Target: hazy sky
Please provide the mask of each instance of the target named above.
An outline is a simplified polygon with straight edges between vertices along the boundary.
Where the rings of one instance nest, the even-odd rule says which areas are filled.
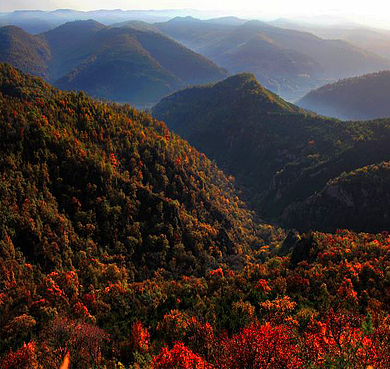
[[[159,0],[145,0],[141,1],[127,0],[0,0],[0,11],[11,11],[21,9],[31,9],[52,10],[60,8],[70,8],[79,10],[112,9],[120,8],[124,10],[139,9],[182,9],[187,8],[205,10],[213,10],[245,16],[263,18],[310,16],[323,14],[345,16],[354,21],[381,25],[390,24],[390,2],[382,0],[361,1],[351,0],[328,0],[324,1],[308,0],[269,0],[265,1],[253,0]]]

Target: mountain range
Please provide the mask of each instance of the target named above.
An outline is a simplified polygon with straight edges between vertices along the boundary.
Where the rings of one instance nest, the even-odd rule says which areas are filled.
[[[14,26],[7,26],[0,29],[0,61],[11,63],[25,71],[43,77],[63,89],[72,90],[84,90],[94,96],[105,99],[131,103],[136,106],[148,106],[166,95],[190,84],[211,82],[224,78],[227,73],[206,58],[188,49],[164,35],[148,30],[143,30],[126,27],[107,27],[93,20],[68,23],[36,36],[31,35]]]
[[[265,22],[255,20],[243,22],[239,19],[234,23],[219,23],[187,17],[178,17],[166,22],[154,24],[162,31],[179,42],[209,58],[232,73],[245,72],[255,73],[260,82],[266,87],[290,101],[294,101],[303,96],[309,91],[330,81],[385,69],[390,67],[390,60],[355,46],[345,40],[326,40],[316,36],[312,33],[277,27]]]
[[[338,39],[347,41],[359,47],[376,54],[388,58],[390,57],[390,33],[388,29],[371,27],[365,26],[361,24],[344,22],[346,20],[339,20],[329,24],[316,24],[309,21],[304,22],[292,19],[281,18],[268,23],[278,27],[312,33],[321,38],[332,40]]]
[[[390,133],[388,36],[386,32],[345,23],[338,29],[334,27],[337,17],[301,18],[298,24],[284,18],[271,22],[250,21],[231,16],[202,20],[181,15],[205,16],[203,12],[175,10],[153,11],[98,10],[86,13],[67,9],[52,12],[26,11],[0,14],[0,249],[0,369],[95,368],[182,369],[301,368],[390,368]],[[295,105],[283,98],[294,101],[318,86]]]
[[[0,47],[2,61],[11,63],[27,72],[42,76],[60,88],[83,90],[94,96],[120,102],[129,102],[138,107],[148,108],[166,95],[191,84],[200,84],[221,80],[229,73],[252,72],[264,86],[289,101],[296,101],[313,89],[340,79],[390,69],[390,62],[381,51],[378,55],[370,47],[370,30],[362,30],[368,40],[365,45],[349,40],[321,38],[309,32],[274,26],[280,24],[287,28],[290,23],[247,20],[234,17],[225,17],[202,20],[190,16],[184,17],[178,16],[168,21],[154,23],[148,18],[137,18],[136,13],[102,11],[80,13],[73,11],[54,11],[61,24],[72,17],[84,19],[88,16],[101,21],[105,16],[114,18],[105,21],[110,27],[96,21],[86,20],[67,23],[34,36],[12,26],[4,27]],[[31,21],[32,12],[13,14],[16,22],[24,16]],[[25,62],[30,54],[32,61]],[[44,12],[40,16],[50,16]]]
[[[14,25],[19,27],[32,34],[36,34],[50,30],[65,23],[83,20],[93,19],[106,25],[111,25],[115,23],[124,22],[131,20],[152,22],[158,22],[167,21],[177,16],[181,16],[190,12],[195,16],[199,15],[204,17],[206,13],[199,11],[186,9],[182,10],[169,9],[165,10],[128,10],[114,9],[112,10],[104,9],[88,11],[80,11],[73,9],[58,9],[53,11],[31,10],[18,10],[13,12],[3,13],[0,12],[0,24],[5,25]]]

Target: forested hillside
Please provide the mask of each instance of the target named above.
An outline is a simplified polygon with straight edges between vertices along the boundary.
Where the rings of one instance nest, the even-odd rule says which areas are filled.
[[[31,273],[36,274],[38,284],[58,273],[83,270],[85,293],[98,281],[95,269],[101,267],[114,274],[103,283],[112,283],[126,275],[126,282],[139,281],[152,276],[158,269],[166,278],[187,275],[200,276],[222,265],[230,265],[234,268],[242,268],[248,257],[265,245],[273,245],[283,234],[268,225],[260,225],[239,199],[233,183],[209,160],[167,129],[164,124],[127,106],[107,105],[95,102],[81,93],[63,93],[54,89],[41,80],[25,76],[12,67],[2,64],[0,69],[1,129],[1,186],[0,199],[1,259],[3,270],[2,283],[7,283],[18,274],[9,274],[14,266],[32,265]],[[2,296],[2,328],[26,309],[26,305],[13,302],[8,289]],[[22,342],[12,335],[6,340],[7,331],[3,331],[1,351]],[[35,291],[33,299],[38,300],[44,296]]]
[[[40,40],[35,37],[28,34],[20,28],[13,26],[0,27],[0,62],[6,62],[28,73],[42,77],[47,78],[49,77],[49,69],[47,64],[51,57],[51,54],[48,46],[44,41]]]
[[[345,122],[312,114],[286,102],[266,89],[258,83],[252,74],[240,74],[210,86],[195,87],[180,91],[164,99],[153,108],[153,114],[160,119],[164,120],[171,129],[181,135],[197,148],[216,161],[219,166],[236,177],[236,185],[241,188],[258,213],[267,220],[286,220],[280,218],[284,211],[290,204],[303,201],[316,192],[320,192],[329,181],[345,172],[349,172],[367,165],[379,163],[390,158],[390,120],[380,120],[369,122]],[[347,227],[362,231],[382,231],[390,226],[388,220],[383,223],[382,219],[372,220],[376,227],[367,228],[363,226],[367,221],[352,222],[352,217]],[[305,216],[292,211],[288,213],[296,228],[304,227]],[[327,218],[327,229],[335,230],[340,226],[336,218]],[[384,196],[384,204],[388,205],[388,196]],[[322,229],[321,223],[316,223],[316,229]],[[362,216],[370,217],[369,213],[363,212]],[[389,189],[385,189],[383,195],[388,194]],[[366,206],[370,206],[369,198]]]
[[[241,200],[231,177],[227,178],[217,166],[160,122],[128,106],[100,103],[81,93],[67,93],[56,90],[39,78],[26,76],[9,65],[0,64],[0,367],[9,369],[34,368],[59,368],[62,362],[73,368],[95,367],[188,369],[221,368],[368,368],[388,368],[390,364],[389,238],[386,232],[374,235],[340,231],[333,235],[316,232],[301,234],[290,232],[286,238],[282,231],[258,221]],[[301,114],[299,109],[261,89],[265,105],[271,114]]]
[[[390,71],[381,71],[381,72],[369,74],[352,78],[342,79],[335,83],[326,85],[318,89],[312,91],[298,101],[298,105],[324,115],[331,116],[346,120],[360,119],[364,120],[389,117],[390,115]]]
[[[383,162],[356,169],[348,173],[343,173],[338,177],[329,181],[321,191],[308,198],[305,202],[293,204],[285,210],[284,216],[287,220],[288,226],[293,227],[298,224],[301,229],[307,230],[311,229],[334,230],[336,224],[338,228],[351,228],[364,230],[370,232],[376,232],[380,230],[387,230],[389,226],[390,176],[390,169],[389,162]]]
[[[50,250],[55,244],[70,258],[69,244],[74,249],[90,249],[91,253],[118,252],[128,254],[128,269],[135,270],[134,279],[150,276],[156,268],[163,267],[172,273],[180,274],[184,271],[195,274],[216,265],[226,257],[258,248],[273,238],[273,231],[266,225],[264,235],[252,215],[240,200],[232,182],[202,154],[193,149],[188,143],[169,131],[164,124],[127,106],[107,105],[95,102],[81,93],[61,93],[38,79],[24,76],[10,66],[1,65],[2,119],[1,143],[3,176],[2,189],[2,230],[7,233],[14,246],[34,258],[40,255],[43,269],[50,270],[58,265]],[[187,246],[192,245],[190,249],[183,248],[183,241]],[[32,217],[33,224],[24,222]]]

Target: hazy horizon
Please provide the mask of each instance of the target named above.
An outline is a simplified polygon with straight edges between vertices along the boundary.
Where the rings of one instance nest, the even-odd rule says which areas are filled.
[[[142,6],[135,2],[116,0],[108,2],[104,0],[86,0],[82,1],[66,0],[38,0],[34,1],[22,0],[5,0],[0,3],[0,12],[11,12],[21,10],[36,10],[51,11],[61,9],[70,9],[80,11],[107,10],[116,10],[175,11],[186,12],[190,15],[198,15],[204,17],[235,16],[254,19],[270,20],[285,18],[311,23],[322,24],[333,24],[354,23],[373,27],[390,28],[390,5],[386,5],[376,0],[367,4],[357,4],[350,1],[341,3],[333,0],[329,1],[324,5],[304,0],[299,0],[293,3],[285,0],[281,0],[270,3],[263,4],[250,0],[244,0],[239,3],[231,0],[224,1],[218,0],[211,1],[199,0],[196,4],[191,1],[182,1],[172,0],[161,2],[154,0],[143,1]]]

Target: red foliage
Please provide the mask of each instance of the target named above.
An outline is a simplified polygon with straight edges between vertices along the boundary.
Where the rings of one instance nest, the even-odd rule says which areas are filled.
[[[15,352],[12,351],[7,355],[0,361],[0,367],[4,369],[20,369],[25,368],[34,369],[38,369],[38,362],[37,360],[35,343],[32,341],[27,344],[26,346],[25,342],[20,349]]]
[[[262,291],[266,293],[270,292],[271,290],[270,286],[269,286],[267,281],[263,279],[260,279],[257,283],[254,288]]]
[[[215,276],[224,277],[224,274],[222,268],[220,268],[210,271],[210,276]]]
[[[288,369],[299,368],[303,364],[299,356],[299,347],[289,327],[281,325],[277,326],[273,326],[268,323],[261,325],[255,323],[230,338],[226,337],[222,339],[219,350],[221,350],[217,358],[219,368],[226,369],[239,369],[244,368],[248,369],[255,368],[273,368]]]
[[[375,342],[376,338],[374,332],[366,332],[361,328],[362,324],[361,319],[355,315],[336,313],[330,310],[325,321],[315,323],[314,327],[311,328],[311,332],[307,333],[305,339],[305,346],[307,350],[307,359],[317,365],[321,365],[327,360],[334,360],[334,363],[344,367],[367,367],[372,364],[375,367],[380,367],[378,359],[383,355],[378,355],[379,352],[376,346],[379,342]]]
[[[350,303],[358,305],[357,293],[354,291],[353,286],[351,279],[345,279],[338,290],[338,295],[345,300]]]
[[[170,313],[165,315],[163,320],[158,327],[159,331],[163,333],[167,341],[167,342],[178,341],[183,342],[193,350],[197,352],[202,352],[207,358],[212,350],[212,346],[215,338],[212,326],[208,323],[203,324],[195,317],[183,313],[178,310],[171,310]]]
[[[119,162],[114,153],[111,153],[110,156],[110,162],[113,167],[116,168],[119,166]]]
[[[96,366],[100,364],[102,358],[101,353],[103,347],[109,340],[108,335],[101,329],[95,326],[81,322],[72,321],[65,318],[57,317],[51,324],[45,332],[46,338],[44,344],[48,349],[62,360],[68,352],[70,355],[70,361],[77,361],[80,366],[85,363],[86,367]]]
[[[214,367],[199,356],[195,354],[182,343],[176,343],[172,349],[168,351],[168,348],[163,348],[158,356],[154,358],[152,364],[154,369],[170,369],[174,368],[179,369],[210,369]]]

